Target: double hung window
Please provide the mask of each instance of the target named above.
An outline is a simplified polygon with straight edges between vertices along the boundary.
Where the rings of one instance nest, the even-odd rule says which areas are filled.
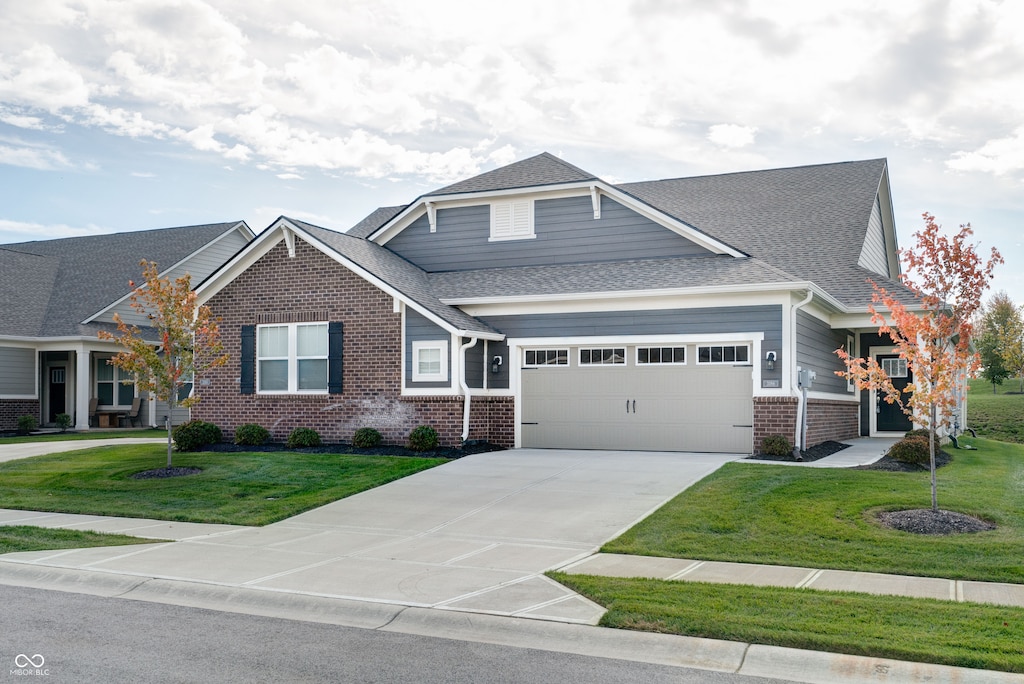
[[[256,350],[258,388],[260,392],[275,393],[325,393],[328,389],[328,323],[296,323],[290,324],[258,326]]]

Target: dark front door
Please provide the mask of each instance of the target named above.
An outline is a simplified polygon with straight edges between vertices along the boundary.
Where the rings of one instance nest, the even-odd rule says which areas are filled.
[[[912,429],[912,423],[910,419],[896,403],[890,404],[883,400],[883,392],[876,392],[876,431],[883,432],[905,432]],[[896,388],[903,389],[911,382],[911,375],[905,360],[900,359],[897,354],[885,354],[876,356],[877,361],[889,377]]]
[[[49,373],[49,415],[48,422],[52,423],[56,422],[56,416],[62,413],[66,413],[66,371],[65,367],[51,367]]]

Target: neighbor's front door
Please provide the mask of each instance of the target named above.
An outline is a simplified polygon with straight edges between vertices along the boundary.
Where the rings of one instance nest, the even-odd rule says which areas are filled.
[[[65,367],[51,367],[49,370],[49,411],[48,422],[52,423],[56,423],[56,416],[66,412],[66,371]]]
[[[876,424],[875,428],[877,432],[905,432],[912,429],[912,423],[910,419],[896,403],[890,404],[883,400],[883,393],[876,391]],[[901,389],[905,388],[911,381],[911,375],[905,359],[900,359],[897,354],[882,354],[876,356],[876,360],[891,380],[894,387]]]

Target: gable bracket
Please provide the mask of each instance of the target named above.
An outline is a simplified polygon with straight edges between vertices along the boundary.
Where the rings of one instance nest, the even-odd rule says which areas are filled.
[[[590,188],[593,212],[593,217],[596,221],[601,218],[601,200],[600,193],[596,185],[591,185]]]
[[[429,233],[436,233],[436,205],[432,202],[426,202],[426,207],[429,225]]]
[[[295,233],[287,227],[283,227],[282,231],[288,252],[289,258],[295,258]]]

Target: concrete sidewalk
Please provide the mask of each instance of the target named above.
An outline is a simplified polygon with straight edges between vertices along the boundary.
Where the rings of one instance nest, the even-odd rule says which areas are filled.
[[[166,438],[126,438],[120,438],[85,440],[51,441],[27,443],[0,444],[0,462],[4,462],[56,453],[61,453],[106,446],[148,444],[166,444]]]

